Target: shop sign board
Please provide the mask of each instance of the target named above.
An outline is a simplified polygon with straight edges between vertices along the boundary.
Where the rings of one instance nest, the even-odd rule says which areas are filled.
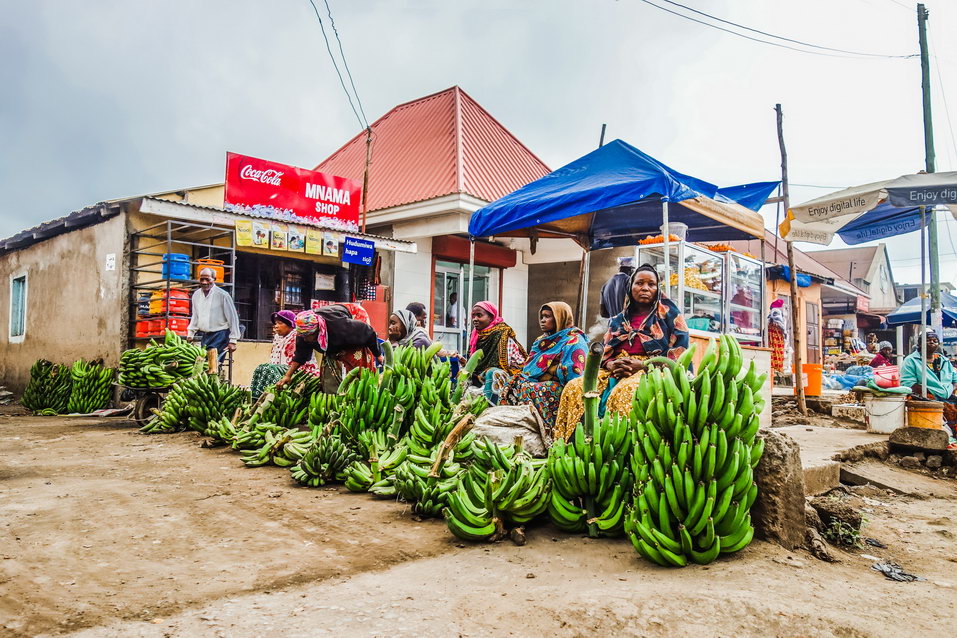
[[[374,250],[375,246],[374,241],[355,238],[346,236],[344,241],[342,262],[370,266],[374,256]]]
[[[861,295],[856,296],[856,312],[869,312],[869,298]]]
[[[227,153],[224,208],[233,212],[254,214],[279,220],[294,222],[308,219],[326,228],[349,231],[358,230],[361,186],[358,182],[345,178],[233,153]]]

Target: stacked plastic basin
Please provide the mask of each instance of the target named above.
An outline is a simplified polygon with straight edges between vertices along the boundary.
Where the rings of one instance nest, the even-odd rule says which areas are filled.
[[[167,253],[163,255],[163,279],[187,281],[191,278],[190,256],[188,254],[176,253]]]
[[[168,291],[164,290],[153,291],[150,295],[148,302],[148,313],[151,318],[138,320],[136,326],[136,337],[143,338],[164,336],[167,328],[184,337],[187,333],[190,311],[190,296],[187,290],[175,288]],[[140,301],[138,307],[144,302]],[[167,313],[172,316],[166,317]]]

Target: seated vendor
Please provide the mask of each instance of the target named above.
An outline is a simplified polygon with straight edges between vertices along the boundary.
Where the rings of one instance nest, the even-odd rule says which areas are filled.
[[[489,301],[483,301],[474,305],[471,312],[472,333],[470,337],[468,354],[470,356],[480,349],[483,354],[474,373],[473,381],[480,381],[480,385],[484,385],[486,373],[494,367],[513,374],[521,370],[527,355],[523,347],[518,343],[516,333],[504,320],[500,315],[497,307]]]
[[[893,365],[893,348],[891,343],[887,341],[879,342],[878,353],[870,360],[869,365],[874,368],[887,365]]]
[[[543,433],[546,445],[551,445],[553,439],[552,435],[562,391],[567,383],[583,374],[586,356],[587,336],[575,326],[571,307],[566,302],[554,301],[542,306],[539,313],[540,327],[543,334],[536,339],[521,370],[511,375],[499,370],[486,384],[486,395],[492,404],[507,405],[532,405],[542,417],[545,429]]]
[[[424,328],[420,326],[414,313],[408,309],[395,309],[389,318],[388,329],[389,342],[394,346],[409,346],[419,348],[428,348],[433,343]]]
[[[926,360],[921,353],[920,339],[916,350],[905,358],[901,370],[901,386],[912,388],[913,396],[944,402],[944,419],[953,438],[957,417],[957,373],[949,361],[941,354],[939,337],[933,329],[926,329]],[[926,369],[926,379],[927,395],[923,392],[924,369]]]
[[[608,331],[605,336],[605,349],[597,389],[602,395],[600,412],[610,411],[626,415],[631,409],[634,392],[645,369],[644,360],[654,356],[665,356],[675,360],[689,347],[689,335],[685,320],[677,305],[661,292],[657,270],[652,265],[644,264],[637,269],[632,277],[622,312],[611,319]],[[556,439],[570,437],[581,420],[584,413],[582,378],[568,382],[562,394],[554,434]]]
[[[283,377],[294,355],[296,338],[295,327],[295,313],[289,310],[281,310],[272,314],[273,331],[274,335],[268,363],[261,364],[255,368],[250,386],[253,399],[258,398],[265,388],[274,384]],[[318,374],[318,370],[313,359],[298,369],[311,374]]]

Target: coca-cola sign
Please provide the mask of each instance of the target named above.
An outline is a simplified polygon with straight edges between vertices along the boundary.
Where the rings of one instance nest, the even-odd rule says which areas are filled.
[[[354,180],[233,153],[227,153],[224,208],[236,212],[251,212],[264,216],[292,221],[311,220],[327,228],[353,231],[358,229],[361,186]]]

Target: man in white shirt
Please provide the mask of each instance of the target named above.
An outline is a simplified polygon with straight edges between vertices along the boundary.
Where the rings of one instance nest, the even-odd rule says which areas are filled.
[[[215,271],[209,268],[203,268],[199,273],[200,288],[193,292],[191,306],[192,315],[188,327],[188,336],[191,341],[196,336],[200,336],[202,346],[208,350],[215,348],[219,353],[220,361],[224,358],[227,352],[234,352],[240,335],[240,323],[233,301],[226,291],[215,285]]]

